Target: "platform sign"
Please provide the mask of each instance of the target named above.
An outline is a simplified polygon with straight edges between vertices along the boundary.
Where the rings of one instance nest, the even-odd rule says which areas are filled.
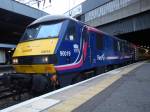
[[[82,14],[82,5],[79,5],[74,8],[65,13],[66,17],[67,16],[75,17]]]

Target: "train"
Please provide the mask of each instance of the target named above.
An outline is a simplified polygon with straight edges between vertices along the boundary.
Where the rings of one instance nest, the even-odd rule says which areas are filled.
[[[36,20],[29,25],[27,27],[25,31],[16,48],[12,57],[12,62],[15,72],[10,74],[6,74],[9,80],[8,83],[15,85],[15,88],[26,88],[34,94],[57,89],[80,81],[99,74],[113,67],[120,66],[138,60],[136,51],[137,47],[133,44],[129,42],[110,35],[88,25],[73,18],[60,15],[48,15],[43,17]]]

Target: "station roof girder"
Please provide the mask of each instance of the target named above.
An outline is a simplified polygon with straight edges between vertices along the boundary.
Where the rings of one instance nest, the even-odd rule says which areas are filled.
[[[24,4],[22,4],[22,3],[11,0],[0,0],[0,9],[8,10],[8,11],[22,15],[32,18],[36,19],[42,16],[47,15],[47,13],[39,10],[35,8],[33,8]]]
[[[11,44],[17,44],[20,39],[27,25],[28,25],[36,19],[42,16],[43,16],[48,14],[44,12],[39,10],[26,5],[20,3],[12,0],[0,0],[0,43]]]

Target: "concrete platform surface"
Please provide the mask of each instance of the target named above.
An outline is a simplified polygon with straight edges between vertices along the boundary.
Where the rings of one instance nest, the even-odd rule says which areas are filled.
[[[98,94],[88,101],[79,107],[74,110],[73,112],[150,112],[150,63],[146,63],[139,67],[138,67],[125,75],[117,81],[102,92]]]
[[[144,62],[140,62],[136,63],[117,69],[111,71],[81,82],[52,92],[33,99],[24,102],[8,108],[1,110],[1,112],[71,112],[69,111],[78,112],[150,112],[150,88],[149,90],[150,82],[150,64],[146,61]]]

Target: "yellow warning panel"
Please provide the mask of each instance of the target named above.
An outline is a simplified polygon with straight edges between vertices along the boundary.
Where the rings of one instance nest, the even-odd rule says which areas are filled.
[[[22,42],[18,44],[15,51],[13,55],[13,57],[24,56],[39,55],[43,55],[54,54],[54,51],[58,41],[58,38],[54,38],[50,39],[46,39],[34,40],[26,42]]]

